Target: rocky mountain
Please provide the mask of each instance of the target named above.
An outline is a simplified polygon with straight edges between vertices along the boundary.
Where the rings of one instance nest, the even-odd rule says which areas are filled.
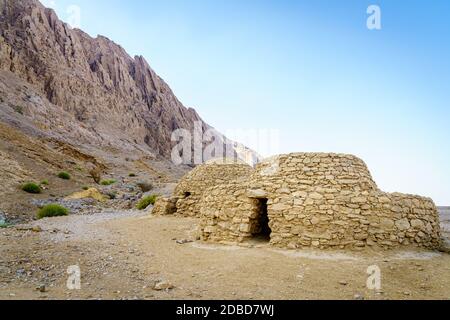
[[[102,36],[94,38],[80,30],[71,28],[60,20],[52,9],[45,8],[38,0],[0,0],[0,121],[32,135],[61,141],[91,153],[105,153],[112,152],[144,155],[169,159],[174,144],[171,140],[172,131],[180,128],[193,130],[196,122],[201,124],[200,128],[204,131],[210,128],[200,117],[194,109],[184,107],[166,83],[152,69],[142,56],[130,57],[122,47]],[[257,159],[254,153],[241,145],[232,143],[239,153]]]

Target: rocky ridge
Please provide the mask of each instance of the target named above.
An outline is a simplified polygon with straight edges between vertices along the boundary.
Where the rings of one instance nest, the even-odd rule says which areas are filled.
[[[199,122],[203,131],[211,128],[200,117],[194,109],[184,107],[169,87],[152,69],[142,56],[130,57],[122,47],[102,36],[94,38],[80,30],[71,28],[60,20],[52,9],[45,8],[38,0],[0,0],[0,120],[37,135],[50,136],[86,149],[115,150],[140,153],[170,159],[172,146],[171,135],[173,131],[180,128],[194,130],[194,123]],[[238,144],[230,143],[247,153],[252,152]]]

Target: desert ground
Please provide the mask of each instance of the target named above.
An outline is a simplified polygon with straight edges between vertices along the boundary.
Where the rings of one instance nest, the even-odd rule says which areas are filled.
[[[370,300],[399,299],[450,299],[450,257],[448,253],[410,248],[392,251],[372,251],[350,252],[302,250],[281,250],[259,242],[249,243],[244,246],[227,246],[203,243],[195,239],[198,220],[178,217],[154,217],[147,211],[128,211],[107,210],[96,214],[80,215],[45,219],[0,230],[0,299],[39,299],[43,300],[64,299],[242,299],[362,299]],[[367,289],[367,267],[376,265],[381,269],[382,289],[377,291]],[[81,271],[81,290],[71,290],[67,289],[67,267],[77,264]],[[450,220],[448,215],[443,215],[443,229],[449,231]]]

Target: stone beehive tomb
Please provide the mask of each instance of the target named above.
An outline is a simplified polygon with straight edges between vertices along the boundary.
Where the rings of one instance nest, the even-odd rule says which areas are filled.
[[[185,216],[196,217],[200,217],[200,203],[205,191],[214,186],[225,184],[229,181],[237,179],[246,179],[252,174],[253,168],[247,164],[230,161],[214,160],[197,167],[181,179],[175,190],[173,197],[168,199],[164,198],[158,199],[153,210],[153,214],[159,215],[174,214]]]
[[[267,160],[260,164],[253,171],[249,166],[235,174],[225,175],[226,169],[212,168],[207,165],[197,168],[178,185],[175,199],[163,199],[160,203],[165,210],[156,209],[169,214],[167,202],[184,214],[201,217],[201,231],[203,240],[223,243],[238,243],[255,238],[268,241],[275,246],[289,248],[317,247],[322,249],[331,248],[359,248],[369,246],[392,248],[402,245],[413,245],[430,248],[437,248],[440,244],[440,229],[438,211],[431,199],[397,193],[385,193],[379,190],[364,162],[357,157],[339,154],[300,153],[278,156]],[[199,192],[195,193],[198,180],[208,181],[198,187]],[[215,178],[214,172],[222,172],[222,179]],[[183,196],[183,192],[190,192],[189,197]],[[200,174],[204,179],[194,178]]]

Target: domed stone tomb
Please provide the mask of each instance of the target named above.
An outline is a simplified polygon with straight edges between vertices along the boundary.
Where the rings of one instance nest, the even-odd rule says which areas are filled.
[[[275,246],[290,248],[314,247],[323,249],[330,248],[354,248],[372,246],[391,248],[403,245],[413,245],[431,248],[440,246],[440,228],[437,208],[431,199],[422,197],[397,193],[388,194],[379,190],[364,162],[355,156],[339,154],[315,153],[297,153],[273,157],[258,165],[250,177],[244,181],[236,180],[214,186],[205,191],[199,205],[202,219],[201,226],[203,240],[226,243],[242,242],[254,238],[265,239]]]
[[[436,206],[431,199],[418,196],[398,193],[386,193],[378,189],[364,161],[352,155],[326,153],[294,153],[270,158],[257,165],[255,169],[245,164],[210,162],[196,168],[184,177],[177,186],[173,197],[169,199],[159,199],[154,208],[153,214],[174,214],[200,218],[201,240],[222,243],[240,243],[254,239],[265,241],[274,246],[293,249],[313,247],[322,249],[333,248],[341,249],[348,248],[378,247],[393,248],[404,245],[412,245],[429,248],[438,248],[441,242],[439,216]]]

